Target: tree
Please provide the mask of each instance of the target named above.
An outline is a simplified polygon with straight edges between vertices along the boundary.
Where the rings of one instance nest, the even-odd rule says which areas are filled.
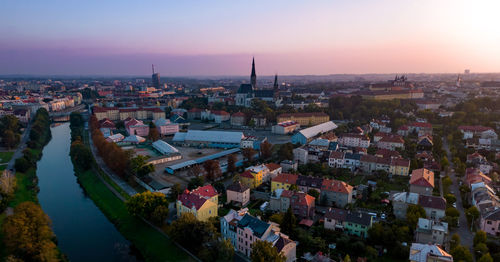
[[[456,197],[452,194],[447,194],[443,196],[445,197],[443,198],[445,198],[448,205],[451,205],[456,202]]]
[[[447,209],[446,207],[445,214],[446,216],[453,217],[455,218],[459,216],[459,212],[456,208],[452,207],[448,207]]]
[[[311,190],[308,190],[307,194],[309,194],[311,196],[316,197],[314,198],[319,199],[320,194],[317,190],[313,189],[309,189]]]
[[[130,171],[131,170],[133,174],[139,177],[143,177],[155,171],[154,165],[150,164],[147,164],[146,161],[149,157],[147,156],[139,155],[129,160]]]
[[[91,168],[91,166],[93,158],[91,151],[80,141],[82,140],[75,140],[71,145],[70,155],[72,159],[74,164],[79,168],[80,168],[85,171]]]
[[[479,258],[478,262],[492,262],[494,261],[491,255],[489,254],[491,253],[487,253],[483,255],[482,255],[480,259]]]
[[[222,173],[220,168],[219,161],[215,160],[208,160],[203,163],[203,166],[205,170],[207,179],[212,180],[212,181],[219,177]]]
[[[10,196],[14,192],[16,185],[16,179],[15,174],[9,171],[5,170],[4,170],[0,176],[0,193],[4,196]]]
[[[181,185],[179,183],[175,183],[170,189],[170,191],[168,197],[171,201],[175,201],[177,198],[182,192]]]
[[[196,252],[200,251],[203,245],[210,242],[214,241],[217,237],[217,232],[215,228],[212,223],[205,222],[197,220],[192,213],[183,213],[180,218],[173,222],[168,231],[169,236],[174,240],[189,250]]]
[[[230,154],[227,158],[227,172],[230,173],[234,173],[236,171],[236,167],[237,157],[235,154]]]
[[[410,225],[412,229],[415,229],[419,218],[424,218],[426,217],[426,213],[422,206],[418,205],[409,205],[407,209],[406,217],[409,225]]]
[[[188,186],[187,186],[189,190],[192,190],[198,187],[203,186],[205,182],[203,177],[201,176],[200,176],[192,178],[188,183]]]
[[[26,158],[22,157],[17,159],[16,158],[15,164],[15,168],[16,170],[24,173],[25,172],[31,167],[31,164]]]
[[[464,246],[460,245],[458,246],[457,246],[453,249],[450,252],[453,257],[454,261],[460,261],[471,262],[473,261],[473,257],[468,248]]]
[[[476,258],[477,259],[483,255],[488,253],[488,248],[486,244],[484,243],[478,243],[478,244],[474,246],[474,251]]]
[[[290,236],[294,234],[295,227],[297,222],[297,220],[290,207],[289,207],[285,213],[283,217],[283,221],[281,225],[281,231],[286,234]]]
[[[300,191],[299,190],[298,186],[294,184],[292,184],[289,188],[288,190],[296,192]]]
[[[57,247],[53,241],[54,235],[50,226],[50,219],[39,206],[32,202],[23,202],[16,207],[12,216],[7,217],[2,228],[5,246],[10,253],[25,261],[58,261],[58,252]]]
[[[452,235],[450,242],[450,250],[453,250],[455,247],[460,245],[460,236],[456,233]]]
[[[209,247],[205,247],[200,251],[199,256],[202,261],[233,261],[234,252],[234,248],[230,240],[224,239],[219,241],[220,240],[213,241],[207,245]]]
[[[271,157],[272,155],[272,147],[273,145],[266,140],[260,145],[261,155],[263,159],[267,159]]]
[[[283,219],[284,215],[283,213],[275,213],[269,217],[269,220],[276,223],[281,225],[283,223]]]
[[[278,152],[279,159],[282,160],[293,160],[293,151],[294,147],[292,143],[288,143],[280,145]]]
[[[446,156],[443,156],[441,160],[441,164],[442,170],[446,170],[448,168],[449,164],[449,162]]]
[[[274,248],[270,242],[258,240],[252,244],[252,250],[251,255],[250,257],[252,262],[284,262],[286,261],[286,257],[282,254],[278,252],[276,248]]]
[[[486,244],[487,236],[485,232],[481,230],[478,230],[474,236],[473,242],[474,246],[478,245],[478,244],[482,243]]]
[[[159,139],[160,135],[157,129],[155,124],[152,121],[149,125],[149,130],[148,139],[154,142],[155,141]]]
[[[145,191],[145,192],[137,194],[131,197],[126,203],[127,210],[134,216],[139,216],[151,221],[156,224],[161,225],[166,218],[168,214],[168,202],[164,194],[159,192],[155,192]]]
[[[19,142],[20,138],[19,134],[14,133],[12,130],[5,130],[3,134],[2,141],[4,146],[10,149],[15,147]]]
[[[187,171],[189,177],[197,177],[203,174],[203,171],[201,167],[199,166],[201,165],[195,165],[191,167],[188,171],[188,173]]]
[[[248,162],[246,163],[251,163],[253,160],[256,153],[256,151],[252,148],[243,148],[242,150],[242,154],[246,160]]]
[[[471,207],[467,209],[465,213],[468,221],[469,223],[473,223],[478,219],[480,214],[478,208],[474,206],[471,206]]]
[[[343,262],[351,262],[351,260],[349,254],[346,254],[346,255],[343,260]]]

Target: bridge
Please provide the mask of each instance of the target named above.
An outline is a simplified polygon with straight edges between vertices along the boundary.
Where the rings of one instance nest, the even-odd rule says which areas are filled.
[[[53,117],[51,118],[60,117],[69,116],[72,112],[85,110],[86,106],[85,104],[81,104],[70,108],[67,108],[63,110],[54,112],[49,112],[49,116]]]

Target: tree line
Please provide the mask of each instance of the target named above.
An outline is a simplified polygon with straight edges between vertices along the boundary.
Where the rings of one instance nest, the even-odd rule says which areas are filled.
[[[15,148],[19,143],[21,138],[21,134],[20,129],[21,129],[21,125],[17,117],[10,115],[6,115],[0,119],[0,127],[1,141],[1,145],[9,149]]]

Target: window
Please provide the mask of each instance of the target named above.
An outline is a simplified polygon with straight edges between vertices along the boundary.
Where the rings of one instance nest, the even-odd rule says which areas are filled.
[[[491,224],[493,223],[489,220],[488,219],[487,224]]]

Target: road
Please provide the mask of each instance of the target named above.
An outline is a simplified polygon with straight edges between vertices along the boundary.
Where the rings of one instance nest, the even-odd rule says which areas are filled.
[[[119,177],[113,172],[112,172],[104,162],[102,158],[98,155],[97,151],[91,137],[90,129],[88,130],[89,136],[89,142],[92,153],[93,154],[96,161],[96,162],[99,166],[113,181],[115,183],[121,188],[129,195],[132,196],[138,193],[137,192],[134,188],[133,188],[125,181]]]
[[[22,153],[25,148],[26,148],[26,144],[29,138],[29,134],[31,129],[31,123],[28,123],[28,125],[25,129],[24,133],[22,135],[21,140],[18,147],[16,149],[10,161],[8,162],[7,169],[11,170],[12,169],[13,170],[15,165],[15,161],[19,158],[22,157],[23,153]]]
[[[459,212],[459,227],[452,231],[450,235],[456,233],[460,236],[461,244],[469,248],[473,252],[472,248],[473,244],[473,235],[468,225],[464,210],[459,188],[458,179],[453,171],[450,176],[453,182],[450,189],[454,194],[456,198],[456,205]],[[452,157],[446,137],[444,137],[443,142],[443,147],[447,154],[449,161],[451,170],[455,170],[454,169],[452,160],[451,162]]]

